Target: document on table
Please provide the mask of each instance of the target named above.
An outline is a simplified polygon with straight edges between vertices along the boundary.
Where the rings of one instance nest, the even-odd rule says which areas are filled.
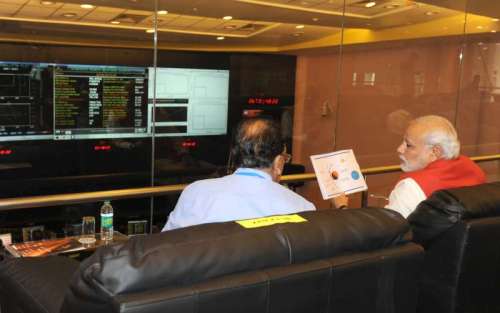
[[[352,148],[348,150],[342,150],[329,153],[310,156],[311,160],[321,192],[323,199],[329,199],[341,195],[342,193],[349,194],[361,191],[367,190],[367,186],[358,164],[353,153]]]

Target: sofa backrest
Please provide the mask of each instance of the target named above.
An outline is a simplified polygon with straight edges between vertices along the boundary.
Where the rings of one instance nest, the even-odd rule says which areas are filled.
[[[421,281],[419,303],[419,312],[477,312],[500,312],[500,243],[500,182],[476,186],[438,191],[428,199],[422,202],[408,218],[414,232],[415,238],[425,246],[426,250],[423,275]]]
[[[421,247],[408,242],[408,223],[397,213],[383,209],[356,209],[358,210],[306,212],[299,214],[308,221],[300,223],[287,223],[251,229],[247,229],[234,222],[199,225],[144,237],[135,237],[123,244],[101,248],[82,263],[72,282],[63,304],[61,312],[226,312],[265,312],[320,312],[335,304],[337,312],[347,312],[357,305],[375,312],[404,312],[415,308],[416,282],[422,251]]]

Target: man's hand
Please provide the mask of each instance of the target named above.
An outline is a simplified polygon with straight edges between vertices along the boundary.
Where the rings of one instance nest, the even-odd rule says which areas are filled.
[[[331,201],[334,207],[338,209],[344,209],[348,207],[349,199],[345,194],[341,194],[343,195],[340,195],[331,199]]]

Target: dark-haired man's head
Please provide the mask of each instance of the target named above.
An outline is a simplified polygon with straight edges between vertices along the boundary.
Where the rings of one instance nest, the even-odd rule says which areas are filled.
[[[237,167],[254,168],[268,172],[272,176],[275,181],[279,180],[285,161],[282,154],[284,147],[279,126],[272,120],[258,118],[245,120],[240,124],[237,130],[233,147],[233,153]]]

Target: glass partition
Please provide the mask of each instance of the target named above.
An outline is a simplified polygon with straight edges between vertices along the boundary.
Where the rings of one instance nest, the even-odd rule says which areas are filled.
[[[498,52],[495,46],[498,35],[498,13],[489,2],[460,0],[446,3],[434,1],[343,1],[343,17],[341,42],[331,41],[332,46],[339,46],[336,50],[316,51],[316,55],[299,54],[298,64],[308,64],[316,62],[315,67],[310,67],[313,77],[303,76],[301,83],[308,82],[308,87],[304,90],[297,88],[296,93],[314,94],[309,109],[295,122],[308,131],[298,131],[296,136],[303,136],[309,131],[318,130],[314,139],[301,145],[303,160],[307,163],[307,156],[322,151],[353,149],[362,168],[395,164],[399,163],[396,150],[402,140],[407,123],[415,117],[430,114],[442,115],[456,125],[463,147],[462,152],[470,156],[498,153],[499,133],[495,120],[498,114],[494,90],[498,84],[496,80]],[[369,193],[369,205],[380,206],[385,204],[388,194],[398,179],[399,173],[368,177]],[[310,190],[305,191],[307,196],[315,199],[317,206],[327,207],[331,205],[317,197],[317,187],[312,185]],[[485,167],[491,180],[498,180],[498,165],[494,162]],[[325,100],[333,95],[335,109],[331,115],[328,109],[318,112],[313,108],[327,108]],[[340,64],[336,71],[332,71],[334,61]],[[358,199],[354,196],[354,206]],[[330,116],[331,121],[325,123]]]
[[[59,1],[17,0],[0,2],[0,124],[0,198],[92,191],[147,186],[151,183],[151,154],[152,138],[148,129],[147,110],[148,72],[153,63],[155,53],[152,34],[145,32],[152,27],[151,18],[154,13],[155,1]],[[99,216],[100,203],[43,208],[1,213],[0,229],[17,229],[16,235],[36,229],[43,229],[43,236],[56,236],[72,234],[84,215]],[[140,200],[112,202],[115,207],[115,228],[127,234],[128,220],[149,220],[149,198]]]
[[[496,10],[492,10],[489,3],[482,1],[469,1],[465,31],[465,39],[463,45],[463,62],[461,70],[460,87],[458,94],[456,127],[459,133],[464,153],[468,155],[485,155],[498,153],[500,146],[500,134],[497,117],[500,113],[500,73],[500,26],[500,13]],[[500,169],[498,161],[483,166],[488,175],[488,180],[497,181],[500,176]]]
[[[395,149],[401,144],[407,122],[416,117],[429,114],[442,115],[454,123],[456,116],[456,109],[460,79],[460,58],[464,36],[463,32],[466,19],[466,0],[454,1],[452,8],[434,5],[430,3],[407,1],[380,3],[373,7],[363,8],[372,22],[366,23],[362,29],[349,29],[344,38],[342,88],[340,96],[340,116],[337,135],[338,148],[351,148],[355,151],[361,166],[365,167],[400,163]],[[400,174],[375,176],[369,177],[370,197],[369,205],[383,205]],[[370,36],[363,36],[363,32],[369,32]]]

